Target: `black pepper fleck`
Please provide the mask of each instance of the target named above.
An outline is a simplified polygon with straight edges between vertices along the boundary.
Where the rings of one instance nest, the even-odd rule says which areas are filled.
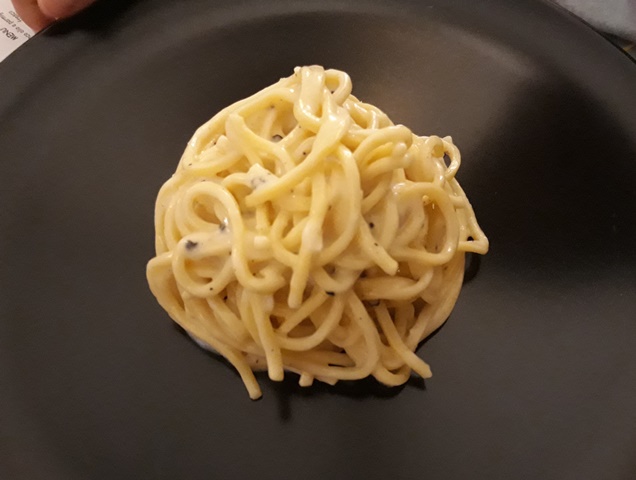
[[[372,230],[373,229],[375,225],[373,224],[375,223],[371,222],[370,221],[369,226]]]
[[[374,246],[376,246],[376,247],[380,245],[376,242],[374,242]]]
[[[188,239],[185,245],[186,250],[190,251],[194,249],[198,246],[198,242],[194,242]]]
[[[226,294],[223,299],[225,301],[229,300],[228,299],[228,297]]]
[[[222,222],[219,226],[219,231],[223,232],[224,231],[226,230],[227,226],[223,223]]]
[[[332,291],[326,291],[326,294],[330,296],[335,296],[335,293]]]

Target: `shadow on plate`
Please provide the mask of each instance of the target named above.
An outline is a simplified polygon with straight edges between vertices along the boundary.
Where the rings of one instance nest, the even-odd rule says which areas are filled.
[[[477,275],[480,269],[481,263],[481,255],[471,252],[466,253],[464,272],[463,285],[465,285],[472,281]]]
[[[118,22],[122,20],[126,11],[133,7],[141,1],[137,0],[110,0],[106,2],[97,2],[78,14],[72,17],[55,23],[41,33],[44,35],[51,36],[63,35],[76,30],[81,30],[104,34],[111,32],[116,32],[119,26]]]
[[[301,387],[298,383],[298,375],[287,373],[285,379],[281,382],[271,382],[267,377],[266,372],[260,372],[256,375],[259,380],[268,381],[277,398],[279,418],[284,421],[289,421],[292,417],[292,404],[298,397],[315,398],[326,396],[337,396],[360,400],[366,399],[371,397],[385,399],[394,398],[407,388],[414,388],[420,390],[426,390],[424,379],[412,376],[405,384],[394,387],[388,387],[378,382],[375,378],[371,377],[355,381],[341,381],[333,386],[317,381],[310,387]]]
[[[317,381],[310,387],[301,387],[298,383],[298,375],[287,372],[282,382],[274,382],[268,379],[267,372],[263,371],[254,373],[260,385],[268,385],[269,389],[273,390],[276,396],[280,418],[284,421],[290,420],[292,416],[292,402],[299,398],[317,398],[327,396],[337,396],[360,400],[366,399],[370,397],[384,399],[394,398],[407,388],[412,388],[423,391],[427,390],[425,380],[419,377],[411,376],[405,384],[394,387],[385,386],[372,377],[368,377],[357,381],[340,381],[334,386]],[[240,376],[232,364],[220,355],[204,349],[197,345],[183,328],[177,324],[173,323],[174,328],[211,358],[227,367],[237,378],[237,382],[241,382]],[[437,334],[446,325],[446,321],[418,345],[418,350]]]

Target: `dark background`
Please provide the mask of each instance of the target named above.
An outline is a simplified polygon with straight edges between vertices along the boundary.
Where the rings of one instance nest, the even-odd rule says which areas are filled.
[[[632,479],[636,477],[636,192],[636,63],[575,18],[541,1],[378,0],[280,1],[109,1],[36,37],[0,65],[0,477],[10,479],[162,478],[453,479]],[[354,81],[354,93],[420,134],[452,135],[464,155],[459,177],[492,244],[476,276],[464,289],[449,322],[418,351],[433,366],[434,378],[391,390],[370,381],[301,390],[293,376],[280,385],[260,376],[265,398],[252,403],[232,369],[182,336],[148,292],[144,265],[153,254],[153,211],[156,192],[173,171],[193,130],[223,107],[291,73],[294,66],[314,63],[347,71]]]

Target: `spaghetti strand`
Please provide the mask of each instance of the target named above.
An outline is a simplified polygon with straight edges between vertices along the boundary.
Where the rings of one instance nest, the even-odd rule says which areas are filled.
[[[417,137],[406,126],[394,124],[382,111],[351,96],[352,84],[347,73],[312,66],[298,67],[293,75],[221,111],[197,130],[187,146],[175,173],[159,191],[155,208],[156,256],[148,262],[147,277],[150,289],[166,312],[201,345],[225,357],[238,371],[252,400],[262,395],[253,371],[266,370],[270,379],[280,382],[286,371],[298,374],[300,386],[308,387],[317,381],[332,385],[342,380],[355,380],[370,376],[389,386],[404,384],[413,372],[426,379],[432,375],[429,366],[414,353],[419,343],[447,319],[460,293],[465,252],[487,253],[488,242],[475,217],[473,208],[456,178],[461,165],[461,154],[450,137]]]

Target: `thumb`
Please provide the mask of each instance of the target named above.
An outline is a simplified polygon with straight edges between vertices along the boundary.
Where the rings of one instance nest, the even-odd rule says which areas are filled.
[[[37,0],[38,5],[43,14],[53,19],[68,17],[82,10],[95,1],[93,0]]]
[[[15,10],[18,15],[29,27],[35,31],[39,31],[48,25],[54,20],[43,14],[38,5],[36,0],[13,0],[13,5]]]

